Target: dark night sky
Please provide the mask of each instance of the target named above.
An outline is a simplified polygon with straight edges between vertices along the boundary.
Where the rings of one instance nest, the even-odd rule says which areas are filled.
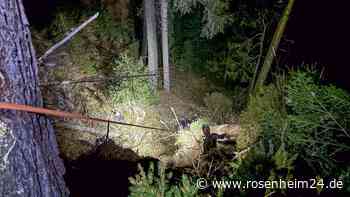
[[[288,65],[300,65],[302,62],[307,63],[313,63],[317,62],[318,65],[326,68],[327,79],[349,90],[350,90],[350,75],[349,77],[350,52],[348,48],[350,43],[350,15],[349,8],[347,5],[346,0],[322,1],[318,0],[297,0],[289,22],[286,34],[286,38],[294,41],[294,44],[290,45],[290,50],[288,54],[287,61]]]
[[[40,26],[48,25],[51,21],[54,9],[56,4],[56,0],[23,0],[23,2],[26,12],[26,14],[31,24],[39,25]]]

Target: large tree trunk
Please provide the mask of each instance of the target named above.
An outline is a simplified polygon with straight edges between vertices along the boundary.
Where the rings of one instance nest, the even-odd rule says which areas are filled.
[[[164,83],[164,88],[166,91],[170,91],[170,78],[169,59],[169,53],[168,34],[168,0],[161,0],[161,20],[162,48],[162,59],[163,63]]]
[[[151,76],[150,79],[151,86],[155,91],[157,87],[158,62],[158,56],[157,35],[156,28],[155,7],[155,1],[153,0],[144,0],[144,8],[146,20],[147,38],[148,56],[148,60],[149,72],[154,75],[156,76]]]
[[[63,175],[65,171],[62,161],[59,157],[59,153],[53,128],[50,122],[46,117],[30,113],[7,110],[0,110],[0,196],[6,197],[19,196],[48,197],[61,197],[68,196],[69,194],[64,182]],[[38,71],[35,53],[32,45],[28,22],[24,12],[21,0],[0,0],[0,102],[7,102],[37,106],[42,106],[42,100],[41,93],[38,87]]]

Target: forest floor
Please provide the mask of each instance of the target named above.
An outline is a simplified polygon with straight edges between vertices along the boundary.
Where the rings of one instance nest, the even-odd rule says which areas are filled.
[[[61,156],[65,162],[67,171],[65,179],[73,196],[84,194],[105,191],[106,185],[110,185],[109,189],[117,188],[111,182],[101,181],[107,177],[121,183],[124,192],[128,193],[129,177],[137,174],[137,163],[146,164],[153,160],[159,161],[167,167],[186,167],[193,168],[193,161],[200,156],[203,138],[201,128],[203,124],[209,124],[215,133],[225,133],[237,137],[240,130],[237,116],[232,113],[228,116],[222,112],[232,107],[232,103],[224,103],[233,99],[223,94],[223,88],[216,86],[207,78],[174,66],[171,71],[171,92],[166,92],[160,88],[156,93],[154,101],[146,103],[131,99],[120,103],[115,101],[114,95],[110,93],[111,84],[107,82],[67,84],[68,81],[111,77],[112,67],[116,66],[114,56],[121,56],[119,43],[101,42],[94,36],[94,28],[89,26],[80,35],[47,59],[44,65],[39,66],[39,75],[45,107],[64,111],[75,112],[88,116],[112,120],[116,118],[116,114],[121,114],[123,121],[134,124],[168,129],[170,131],[161,131],[116,125],[110,125],[109,141],[100,141],[105,139],[107,130],[107,124],[90,124],[75,120],[54,119],[54,125]],[[34,31],[33,40],[38,55],[42,54],[53,44],[53,40],[48,39],[45,30],[41,32]],[[184,129],[178,129],[184,121],[189,121]],[[134,59],[137,55],[127,51]],[[59,84],[45,86],[53,82]],[[124,96],[127,98],[134,93]],[[117,82],[116,87],[121,84]]]
[[[123,160],[131,160],[129,154],[124,154],[123,150],[131,150],[141,157],[149,157],[168,160],[175,155],[180,146],[184,143],[193,143],[202,139],[201,124],[208,123],[212,125],[222,124],[237,125],[237,116],[233,115],[221,118],[220,109],[212,106],[223,107],[217,104],[224,100],[231,100],[222,93],[224,89],[216,86],[208,79],[188,71],[172,67],[172,92],[158,91],[154,102],[147,104],[135,101],[120,103],[113,102],[113,95],[108,94],[109,83],[96,83],[60,84],[52,86],[42,86],[42,91],[46,107],[68,111],[105,119],[114,119],[117,112],[121,114],[125,122],[135,124],[169,129],[169,132],[160,131],[115,125],[111,125],[109,135],[115,144],[121,147],[108,156]],[[111,71],[111,60],[110,54],[117,53],[115,46],[105,42],[98,42],[93,35],[92,29],[87,28],[80,37],[73,39],[72,43],[64,47],[48,58],[46,65],[40,66],[40,74],[41,84],[47,84],[53,82],[87,79],[92,77],[103,78]],[[55,125],[61,156],[67,160],[75,160],[94,151],[99,144],[98,140],[104,138],[107,130],[105,124],[99,124],[91,125],[73,120],[56,120]],[[34,32],[33,39],[38,54],[42,54],[53,42],[44,37],[46,33]],[[190,130],[184,138],[185,132],[179,132],[179,121],[190,120],[195,125],[188,125]],[[227,129],[235,133],[238,127],[226,127],[220,130]],[[220,96],[208,99],[213,93]],[[195,133],[195,140],[192,133]],[[185,139],[190,137],[192,140]]]
[[[174,77],[172,91],[169,93],[163,90],[158,91],[158,98],[156,102],[150,105],[146,105],[137,103],[125,103],[117,106],[111,102],[111,98],[103,93],[104,88],[102,84],[65,85],[56,87],[52,87],[43,90],[46,103],[52,108],[58,108],[62,110],[78,112],[94,117],[112,119],[116,111],[122,113],[126,122],[136,124],[170,129],[172,131],[166,132],[111,125],[110,136],[116,144],[126,149],[130,149],[142,157],[152,157],[157,159],[168,158],[175,154],[177,149],[176,140],[179,121],[205,119],[205,122],[210,122],[211,111],[206,105],[203,99],[212,92],[216,91],[218,88],[212,85],[206,78],[198,76],[192,73],[176,70]],[[59,121],[55,124],[59,145],[63,158],[70,160],[74,160],[85,154],[87,154],[96,148],[96,140],[105,136],[106,132],[106,125],[98,124],[93,126],[72,120],[73,121]],[[61,67],[55,68],[50,68],[51,72],[44,72],[50,76],[45,77],[59,80],[56,74],[67,73],[66,77],[72,79],[88,77],[78,67],[71,64],[66,64]],[[111,157],[117,157],[121,160],[130,160],[130,156],[120,153],[124,149],[120,149]],[[236,117],[230,117],[229,123],[236,124]]]

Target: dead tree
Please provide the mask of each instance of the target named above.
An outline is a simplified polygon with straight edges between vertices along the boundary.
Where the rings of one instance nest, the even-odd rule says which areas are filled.
[[[0,196],[11,196],[60,197],[68,196],[69,194],[64,182],[63,175],[65,171],[63,163],[60,158],[55,135],[53,128],[49,120],[44,116],[31,113],[11,110],[0,110]],[[21,0],[0,0],[0,102],[5,102],[30,105],[39,107],[43,105],[41,93],[39,87],[37,62],[35,52],[32,45],[28,22],[24,10]]]

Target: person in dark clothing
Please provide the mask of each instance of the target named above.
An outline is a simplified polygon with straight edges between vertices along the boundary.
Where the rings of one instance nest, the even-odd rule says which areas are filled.
[[[215,133],[210,133],[210,129],[209,125],[206,125],[206,124],[202,126],[202,131],[204,135],[203,146],[203,153],[211,155],[211,153],[212,153],[216,150],[217,146],[217,141],[221,141],[225,139],[226,136],[223,134],[224,135],[219,135]]]
[[[204,172],[210,172],[211,175],[221,175],[225,173],[224,165],[225,161],[229,161],[233,156],[234,148],[231,144],[231,139],[225,134],[211,133],[209,125],[204,124],[206,125],[202,125],[202,132],[204,136],[203,141],[203,147],[201,157],[200,156],[201,162],[201,170]]]
[[[181,128],[179,129],[189,129],[190,128],[190,124],[191,124],[190,120],[185,117],[181,117],[179,121],[180,125]]]

